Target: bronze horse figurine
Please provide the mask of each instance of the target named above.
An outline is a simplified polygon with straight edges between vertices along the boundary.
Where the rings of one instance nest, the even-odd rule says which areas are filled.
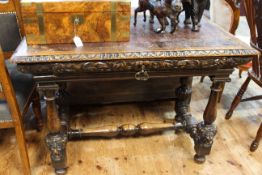
[[[208,1],[206,0],[181,0],[181,1],[183,5],[183,9],[185,12],[185,17],[184,24],[186,24],[187,25],[192,23],[192,31],[199,31],[199,28],[200,24],[203,14],[203,13]]]
[[[171,24],[172,28],[171,33],[173,33],[179,20],[179,16],[182,11],[182,9],[180,6],[181,2],[182,3],[183,11],[185,11],[185,17],[184,24],[188,25],[192,23],[192,31],[196,31],[195,32],[199,31],[200,24],[203,14],[203,13],[208,1],[206,0],[176,0],[176,1],[175,5],[172,5],[172,0],[164,0],[163,4],[160,0],[156,0],[157,2],[158,3],[153,3],[148,0],[139,0],[139,6],[135,11],[135,16],[134,25],[136,25],[137,17],[137,13],[140,12],[144,12],[144,21],[146,21],[146,13],[145,15],[146,10],[150,10],[150,23],[153,23],[154,16],[156,16],[157,17],[159,22],[160,22],[161,28],[155,31],[159,33],[165,30],[166,26],[168,23],[167,18],[171,19]],[[173,18],[176,17],[176,19]]]
[[[172,1],[174,0],[166,0],[163,2],[160,1],[162,0],[159,0],[155,3],[150,2],[150,0],[139,0],[139,6],[135,11],[134,25],[136,25],[137,17],[137,13],[140,12],[144,12],[144,21],[146,21],[146,13],[145,15],[146,10],[149,10],[150,12],[151,20],[150,18],[150,23],[153,23],[154,16],[156,16],[161,26],[162,27],[154,31],[157,33],[161,33],[161,32],[165,31],[166,27],[168,24],[167,18],[169,18],[171,22],[171,29],[170,33],[173,33],[176,29],[176,27],[178,23],[178,16],[182,10],[182,5],[181,0],[176,0],[176,2],[173,6]]]
[[[154,18],[153,11],[154,7],[152,3],[151,4],[150,0],[139,0],[139,6],[135,9],[134,24],[136,27],[137,19],[137,13],[139,12],[143,12],[144,18],[144,23],[146,20],[146,11],[149,10],[150,12],[150,23],[153,23],[154,22]]]
[[[181,0],[176,0],[174,4],[172,4],[173,0],[166,0],[162,3],[163,2],[156,4],[153,10],[153,13],[157,18],[161,26],[162,27],[154,31],[157,33],[160,33],[166,30],[167,18],[169,18],[171,22],[171,29],[170,33],[172,34],[176,29],[178,22],[178,16],[182,10],[182,5]]]

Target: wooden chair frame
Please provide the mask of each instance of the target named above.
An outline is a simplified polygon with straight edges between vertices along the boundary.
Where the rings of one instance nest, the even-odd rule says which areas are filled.
[[[0,128],[15,128],[16,137],[19,150],[22,161],[23,169],[25,175],[31,175],[29,160],[27,152],[26,144],[25,140],[24,129],[22,119],[28,110],[31,102],[32,101],[33,110],[38,122],[38,131],[42,128],[40,104],[39,96],[37,92],[36,93],[36,88],[34,88],[29,97],[24,108],[22,110],[20,109],[19,108],[13,86],[9,76],[9,74],[5,64],[5,60],[0,46],[0,81],[1,85],[0,94],[0,99],[2,100],[6,100],[7,104],[9,108],[11,117],[12,117],[12,121],[1,121],[0,124]]]
[[[14,52],[2,52],[1,47],[0,48],[0,80],[1,84],[0,93],[0,100],[6,100],[8,106],[10,110],[11,118],[12,116],[12,121],[0,122],[0,128],[15,128],[17,143],[22,161],[23,171],[25,175],[31,175],[30,166],[25,140],[24,129],[22,119],[28,110],[31,103],[32,102],[33,111],[37,120],[37,130],[41,130],[42,126],[41,108],[40,103],[40,99],[35,87],[34,88],[26,102],[26,103],[23,109],[19,109],[16,99],[15,93],[9,75],[8,71],[6,67],[4,58],[9,59]],[[23,26],[20,5],[20,0],[9,0],[5,3],[0,3],[0,13],[16,13],[16,16],[20,32],[21,38],[24,36],[24,30]]]
[[[226,119],[230,119],[233,113],[233,112],[240,102],[262,99],[262,95],[251,97],[245,99],[241,99],[244,94],[251,80],[253,81],[262,88],[262,72],[261,68],[262,64],[262,55],[261,57],[262,51],[262,15],[261,11],[262,7],[262,1],[244,0],[246,15],[250,31],[251,38],[250,41],[251,46],[256,49],[260,52],[260,54],[257,58],[252,60],[252,69],[249,69],[248,73],[248,77],[242,85],[234,99],[230,107],[230,108],[226,114]],[[250,147],[250,151],[255,151],[258,147],[260,141],[262,137],[262,123],[261,123],[256,136]]]
[[[40,99],[35,87],[31,89],[33,89],[27,100],[25,105],[23,109],[19,109],[19,107],[17,103],[15,94],[14,89],[11,82],[8,71],[5,64],[5,59],[9,59],[13,53],[13,51],[7,52],[2,52],[1,47],[0,48],[0,83],[1,81],[0,88],[0,99],[6,101],[9,108],[12,119],[11,121],[0,121],[0,128],[15,128],[17,143],[22,161],[23,171],[25,175],[31,175],[30,166],[25,140],[24,129],[22,119],[25,115],[28,110],[31,103],[32,102],[33,111],[35,115],[37,122],[37,130],[41,130],[42,126]],[[0,3],[0,13],[15,13],[19,28],[21,39],[24,35],[24,30],[23,26],[20,5],[20,0],[9,0],[5,3]]]
[[[22,20],[21,10],[20,1],[21,0],[7,0],[7,2],[5,3],[0,3],[0,13],[16,13],[16,16],[20,32],[21,38],[26,35],[25,34]],[[9,58],[12,56],[13,52],[4,52],[4,58],[8,59]]]

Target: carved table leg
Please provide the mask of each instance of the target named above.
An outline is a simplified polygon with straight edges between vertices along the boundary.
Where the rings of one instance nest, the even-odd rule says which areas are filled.
[[[60,122],[62,127],[63,128],[61,128],[63,132],[67,133],[69,129],[69,110],[70,96],[68,92],[66,92],[66,83],[61,83],[60,85],[59,83],[58,99],[57,97],[56,102],[58,105],[58,111],[61,122]]]
[[[203,163],[205,160],[205,156],[209,154],[213,143],[213,139],[216,134],[216,128],[214,124],[212,123],[215,121],[217,114],[217,106],[219,95],[221,91],[221,83],[224,83],[213,79],[213,83],[211,87],[211,92],[209,98],[208,103],[204,112],[203,119],[204,117],[204,122],[201,122],[197,124],[195,128],[192,129],[190,134],[191,136],[194,140],[195,144],[194,148],[196,152],[196,154],[194,158],[197,163]]]
[[[57,92],[58,92],[59,86],[56,84],[41,84],[39,85],[38,86],[38,90],[43,92],[45,101],[46,101],[47,111],[47,126],[49,133],[46,137],[46,143],[51,153],[51,158],[52,164],[57,174],[65,174],[66,172],[66,151],[67,135],[63,132],[61,132],[60,120],[58,116],[57,109],[55,101]]]
[[[221,90],[219,94],[218,101],[219,104],[221,102],[221,100],[225,86],[225,82],[224,82],[222,83],[221,84]]]
[[[190,128],[194,125],[195,125],[195,121],[193,117],[192,119],[192,116],[189,111],[189,106],[191,98],[192,90],[191,85],[192,87],[192,77],[181,77],[180,80],[181,85],[180,87],[176,89],[176,95],[175,110],[176,114],[175,119],[176,122],[178,122],[182,123],[186,131],[189,132]]]
[[[36,120],[37,127],[37,131],[41,131],[43,127],[43,123],[41,109],[40,98],[38,93],[36,90],[33,92],[32,103],[32,107]]]

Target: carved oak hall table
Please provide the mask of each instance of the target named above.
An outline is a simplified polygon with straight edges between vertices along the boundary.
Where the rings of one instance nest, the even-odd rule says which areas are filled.
[[[25,40],[21,43],[12,58],[12,61],[17,64],[20,71],[33,74],[38,85],[38,89],[44,96],[47,106],[47,126],[49,133],[46,137],[46,142],[51,154],[51,160],[56,172],[62,174],[66,172],[66,144],[69,139],[93,136],[101,137],[114,136],[127,136],[139,134],[147,134],[161,131],[169,129],[182,129],[190,135],[194,141],[196,154],[195,161],[201,163],[205,161],[205,156],[209,154],[211,149],[216,130],[214,123],[216,116],[216,107],[221,84],[230,80],[229,76],[232,72],[234,67],[246,63],[257,56],[257,52],[234,37],[234,36],[223,31],[215,25],[204,19],[202,25],[200,32],[192,32],[190,28],[185,28],[183,24],[179,25],[177,31],[173,34],[166,33],[160,34],[155,34],[152,29],[152,25],[145,23],[138,23],[136,27],[131,26],[131,37],[129,42],[97,43],[85,43],[83,48],[77,48],[72,44],[42,45],[36,45],[28,46]],[[175,110],[176,114],[174,121],[170,123],[156,124],[144,123],[137,125],[124,125],[109,129],[92,130],[82,129],[71,129],[69,126],[69,96],[66,90],[66,84],[70,82],[98,80],[102,81],[120,79],[136,79],[139,81],[150,81],[151,78],[168,77],[177,77],[180,82],[175,92],[176,96]],[[198,123],[194,119],[189,111],[189,107],[192,90],[192,76],[209,76],[213,83],[211,87],[210,97],[203,115],[203,121]]]

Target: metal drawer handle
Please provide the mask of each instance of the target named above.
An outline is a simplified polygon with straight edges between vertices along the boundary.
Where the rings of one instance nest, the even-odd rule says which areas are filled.
[[[135,75],[135,79],[141,81],[145,81],[149,79],[149,73],[148,75],[147,71],[143,70],[146,68],[144,67],[146,66],[142,65],[142,70],[136,73]]]

